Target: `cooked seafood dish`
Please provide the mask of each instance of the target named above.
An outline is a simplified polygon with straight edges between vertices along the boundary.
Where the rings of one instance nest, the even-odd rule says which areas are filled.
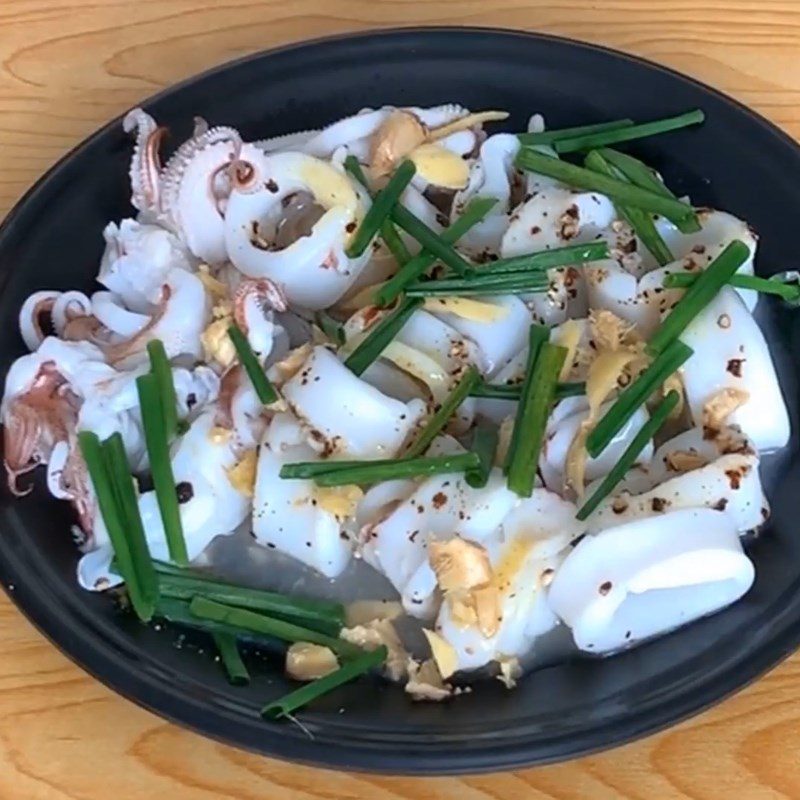
[[[193,134],[162,163],[163,128],[142,108],[130,111],[122,123],[134,142],[129,174],[132,217],[108,222],[94,290],[36,291],[19,310],[19,331],[28,351],[8,371],[1,408],[8,487],[19,496],[32,490],[30,471],[43,465],[49,493],[75,507],[79,584],[88,591],[109,593],[145,623],[161,619],[212,637],[230,682],[248,682],[248,652],[262,649],[275,653],[300,688],[281,698],[265,698],[265,717],[286,717],[341,684],[372,670],[402,684],[412,699],[443,700],[496,677],[511,688],[553,637],[586,656],[612,655],[723,609],[747,593],[756,575],[745,545],[770,514],[760,477],[760,459],[788,444],[791,427],[770,351],[753,314],[757,304],[800,303],[797,274],[754,275],[758,236],[743,219],[675,196],[657,172],[625,151],[625,142],[703,123],[700,110],[643,124],[623,119],[549,131],[536,113],[524,132],[496,132],[508,114],[446,106],[366,109],[323,128],[248,142],[237,129],[196,120]]]

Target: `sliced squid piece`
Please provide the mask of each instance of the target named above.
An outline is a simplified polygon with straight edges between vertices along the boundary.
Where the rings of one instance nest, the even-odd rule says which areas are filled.
[[[742,534],[757,528],[769,517],[769,508],[759,477],[759,458],[751,443],[737,429],[727,428],[714,440],[704,439],[701,431],[693,428],[669,440],[659,447],[649,468],[636,470],[606,498],[588,520],[588,529],[594,532],[632,520],[657,515],[679,509],[707,507],[725,513],[730,517],[738,532]]]
[[[319,460],[319,455],[307,442],[306,434],[301,423],[289,414],[278,414],[272,420],[260,448],[253,508],[253,533],[259,543],[292,556],[329,577],[334,578],[343,571],[351,557],[352,549],[349,539],[344,535],[343,522],[361,495],[355,487],[336,487],[329,489],[318,487],[310,480],[287,480],[279,478],[281,467],[287,463]]]
[[[359,459],[381,459],[394,457],[426,409],[421,399],[403,403],[385,395],[355,375],[340,362],[332,352],[321,346],[317,346],[297,373],[283,385],[282,395],[294,412],[310,429],[310,436],[327,455]]]
[[[427,558],[427,545],[430,540],[458,536],[475,541],[490,538],[519,498],[505,486],[505,478],[499,470],[493,470],[486,487],[476,490],[468,486],[460,474],[434,476],[424,481],[382,521],[367,526],[361,530],[362,554],[365,560],[387,577],[400,593],[404,607],[413,616],[424,617],[434,612],[436,580]]]
[[[348,257],[345,250],[369,203],[367,193],[339,169],[320,159],[300,153],[284,152],[257,158],[242,164],[226,207],[225,222],[225,239],[229,258],[239,270],[253,278],[267,278],[282,286],[289,302],[312,309],[327,308],[341,297],[355,281],[370,257],[370,249],[354,260]],[[313,199],[296,210],[296,219],[287,219],[288,205],[301,196]]]
[[[241,458],[233,446],[234,438],[215,428],[215,413],[212,406],[199,416],[179,441],[172,459],[172,467],[179,496],[179,509],[189,560],[195,560],[216,536],[232,534],[245,520],[250,509],[250,496],[234,486],[230,474]],[[98,513],[94,531],[93,550],[85,555],[78,564],[78,581],[86,589],[102,589],[119,582],[119,578],[109,570],[113,552],[102,518]],[[153,558],[169,561],[169,553],[160,512],[154,490],[140,495],[139,507],[150,552]]]
[[[734,240],[739,240],[745,243],[750,251],[750,256],[737,272],[741,274],[753,274],[755,257],[757,246],[757,236],[746,222],[726,212],[705,207],[697,212],[701,230],[694,233],[681,233],[668,219],[661,217],[656,217],[656,226],[675,258],[676,264],[666,266],[673,271],[692,271],[704,268],[713,260]],[[755,307],[759,293],[746,289],[736,289],[750,312]]]
[[[535,645],[536,638],[555,627],[558,622],[547,601],[547,586],[569,543],[583,533],[584,525],[575,519],[575,505],[544,489],[534,489],[532,496],[520,502],[502,522],[502,535],[484,542],[492,566],[492,578],[478,602],[493,599],[490,595],[497,591],[501,619],[498,624],[482,631],[479,619],[473,618],[469,608],[476,602],[466,591],[446,595],[437,619],[436,630],[456,651],[458,670],[476,669],[492,661],[525,656]]]
[[[589,408],[585,398],[568,398],[575,401],[575,411],[553,421],[552,416],[548,424],[539,464],[546,487],[559,493],[564,490],[568,456],[570,447],[582,424],[589,417]],[[606,476],[619,460],[622,454],[650,417],[645,407],[640,406],[598,457],[586,459],[585,480],[590,481]],[[651,439],[638,456],[635,463],[640,464],[650,463],[654,449]],[[599,419],[613,406],[613,400],[603,404],[600,408]]]
[[[583,538],[558,569],[549,592],[550,607],[571,629],[576,644],[581,650],[596,654],[609,654],[662,634],[717,611],[734,602],[747,592],[754,580],[754,567],[742,549],[735,526],[729,516],[720,511],[692,508],[623,524]]]
[[[512,295],[495,297],[477,298],[480,302],[503,311],[486,321],[469,319],[454,313],[434,313],[448,325],[475,344],[481,352],[485,374],[490,377],[509,362],[523,347],[527,339],[531,319],[529,310],[520,299]],[[432,303],[431,310],[436,307]]]
[[[790,431],[789,418],[769,351],[763,334],[742,300],[733,289],[724,287],[689,326],[680,338],[695,351],[681,369],[688,403],[695,426],[709,428],[708,407],[723,392],[739,393],[744,402],[729,413],[724,419],[715,421],[739,426],[759,451],[780,448],[788,442]]]
[[[502,239],[501,256],[508,257],[594,240],[611,225],[616,216],[613,204],[605,195],[592,192],[575,192],[555,185],[538,191],[512,214],[508,228]]]
[[[465,188],[455,194],[451,215],[451,222],[459,217],[470,200],[479,196],[495,198],[499,201],[485,217],[459,240],[459,247],[476,256],[499,253],[502,239],[508,225],[508,214],[511,210],[515,172],[513,163],[520,146],[518,137],[511,134],[496,134],[487,138],[481,146],[479,156],[470,167],[469,182]]]

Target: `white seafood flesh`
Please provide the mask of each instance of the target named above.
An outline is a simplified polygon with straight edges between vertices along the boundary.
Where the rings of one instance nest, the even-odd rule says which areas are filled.
[[[623,524],[584,538],[558,568],[549,593],[550,607],[571,629],[576,645],[582,650],[597,654],[612,653],[715,612],[739,599],[751,587],[754,577],[753,564],[743,552],[736,528],[730,517],[719,510],[690,508]]]

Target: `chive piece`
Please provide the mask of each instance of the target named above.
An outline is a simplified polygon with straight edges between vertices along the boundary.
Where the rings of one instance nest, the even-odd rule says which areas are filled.
[[[492,296],[508,294],[545,292],[549,287],[549,279],[546,273],[539,271],[494,274],[488,273],[469,278],[433,280],[411,284],[405,289],[408,297]]]
[[[243,686],[250,683],[250,675],[240,655],[236,637],[232,635],[215,631],[212,635],[223,665],[225,669],[229,683],[236,686]]]
[[[338,346],[344,345],[346,339],[343,325],[324,311],[318,311],[315,315],[315,322],[322,331],[332,342]]]
[[[645,246],[654,257],[660,266],[664,266],[674,260],[673,256],[657,229],[650,213],[642,209],[615,204],[617,212],[630,226]],[[584,162],[586,167],[594,171],[619,180],[628,181],[622,172],[612,165],[597,151],[593,150],[586,157]]]
[[[177,398],[174,385],[172,369],[162,341],[156,339],[150,341],[147,345],[147,350],[149,357],[152,371],[156,378],[163,411],[165,429],[169,438],[173,436],[178,432],[179,423],[177,409]]]
[[[499,437],[497,428],[490,426],[481,425],[476,428],[473,435],[471,446],[471,450],[479,456],[479,466],[473,470],[468,470],[465,474],[465,481],[472,488],[482,488],[486,486],[493,465]]]
[[[166,562],[154,560],[154,567],[165,590],[170,596],[190,599],[196,594],[201,594],[219,602],[239,606],[277,616],[289,615],[334,623],[342,628],[345,618],[345,610],[343,604],[332,601],[293,597],[275,592],[233,584],[218,580],[212,576],[196,570],[176,566]]]
[[[154,599],[149,595],[146,587],[140,584],[136,565],[125,530],[125,518],[120,508],[114,484],[99,440],[95,433],[81,430],[78,434],[78,443],[89,473],[102,517],[107,529],[118,566],[117,570],[125,582],[132,605],[139,618],[146,621],[152,618],[155,605]]]
[[[401,330],[412,315],[422,305],[423,300],[418,298],[410,299],[406,298],[400,302],[396,308],[377,323],[355,348],[343,364],[356,375],[361,375],[367,367],[377,359],[386,347]]]
[[[531,132],[516,135],[523,146],[541,145],[551,145],[558,141],[582,135],[620,129],[633,126],[634,120],[626,118],[618,120],[604,122],[539,132],[535,133]]]
[[[628,471],[635,463],[637,458],[648,442],[663,425],[676,406],[679,400],[679,393],[672,389],[659,404],[647,421],[636,434],[617,462],[593,493],[576,514],[576,519],[584,521],[612,491]]]
[[[605,194],[609,197],[626,205],[644,209],[653,213],[661,214],[676,223],[695,212],[690,205],[649,190],[599,174],[587,169],[529,149],[521,149],[516,158],[516,164],[519,168],[552,177],[568,185]]]
[[[136,581],[141,593],[147,599],[147,609],[154,609],[159,599],[159,585],[158,578],[149,549],[138,503],[139,495],[135,486],[121,434],[117,432],[103,442],[102,450],[110,478],[114,487],[131,559],[136,576]]]
[[[520,388],[520,399],[531,391],[531,384],[534,368],[543,344],[549,340],[550,332],[546,325],[532,324],[529,329],[529,342],[525,373],[525,377]],[[514,425],[503,469],[505,474],[508,474],[509,467],[515,456],[515,451],[520,444],[521,438],[515,434],[522,421],[523,409],[521,403],[516,410]]]
[[[406,455],[408,459],[420,456],[424,453],[435,438],[444,428],[451,417],[469,394],[471,390],[480,380],[480,374],[474,366],[470,366],[465,372],[457,384],[443,401],[440,406],[430,418],[427,423],[411,446]]]
[[[242,365],[245,369],[253,385],[259,399],[265,406],[273,403],[278,399],[278,395],[267,377],[263,368],[242,330],[237,325],[233,324],[228,329],[228,334],[233,344]]]
[[[435,232],[411,212],[402,205],[396,204],[392,210],[392,218],[399,226],[420,243],[422,247],[443,263],[459,274],[464,275],[470,273],[473,269],[472,265],[463,258],[442,235]]]
[[[513,273],[538,270],[545,270],[558,267],[605,259],[610,257],[608,243],[603,240],[582,244],[571,245],[498,260],[490,263],[480,270],[479,275]]]
[[[272,593],[221,584],[207,580],[169,576],[160,576],[161,595],[172,599],[189,601],[195,596],[199,594],[219,602],[272,616],[331,635],[337,635],[342,627],[342,617],[307,608],[300,603],[293,602],[292,598]]]
[[[345,657],[354,657],[363,651],[355,645],[340,638],[331,636],[269,616],[221,603],[197,594],[190,602],[189,609],[192,614],[199,619],[222,623],[236,628],[261,634],[289,642],[308,642],[322,645]]]
[[[380,236],[400,266],[404,265],[411,259],[411,255],[390,218],[384,218],[380,226]],[[350,154],[344,161],[344,168],[352,174],[367,191],[373,196],[367,179],[356,157]]]
[[[281,468],[280,477],[284,479],[313,479],[319,486],[334,486],[365,483],[371,483],[398,478],[426,476],[451,472],[460,472],[477,467],[480,462],[474,453],[461,454],[393,460],[334,462],[299,462],[285,465]]]
[[[375,293],[375,304],[384,307],[391,304],[403,291],[406,285],[420,278],[436,261],[435,255],[424,249],[410,260]],[[452,225],[442,231],[440,239],[449,244],[454,244],[473,227],[480,222],[497,202],[496,198],[476,198],[470,201],[459,218],[454,221]]]
[[[171,597],[162,596],[156,609],[156,616],[166,620],[176,625],[180,625],[212,636],[217,633],[243,640],[255,645],[268,646],[272,648],[283,648],[283,642],[277,639],[248,631],[244,631],[222,623],[198,619],[189,610],[189,602],[185,600],[177,600]]]
[[[727,285],[738,288],[753,290],[762,293],[776,295],[789,302],[797,302],[800,298],[800,286],[784,283],[774,279],[736,273],[727,281]],[[690,288],[697,280],[700,274],[688,273],[670,273],[663,278],[662,285],[666,288]]]
[[[481,398],[515,400],[519,400],[522,393],[522,384],[502,385],[487,383],[479,383],[470,391],[470,396]],[[558,400],[568,397],[585,395],[586,387],[584,382],[564,382],[557,385],[554,398]]]
[[[555,142],[554,148],[560,154],[592,149],[612,144],[644,138],[680,129],[702,123],[706,117],[701,109],[696,109],[677,116],[640,124],[580,135],[569,138],[563,138]]]
[[[336,671],[303,686],[266,705],[261,711],[261,715],[270,719],[278,719],[289,716],[297,710],[341,685],[357,678],[371,669],[380,665],[386,660],[388,653],[387,648],[383,645],[344,664]]]
[[[599,151],[603,157],[623,173],[630,182],[641,188],[652,191],[677,201],[678,199],[662,181],[655,171],[639,160],[627,154],[608,148],[603,148]],[[682,233],[692,233],[700,231],[701,227],[697,214],[693,213],[674,223]]]
[[[170,558],[177,563],[184,565],[188,563],[188,556],[186,548],[171,461],[158,390],[158,384],[154,374],[139,376],[136,381],[142,419],[143,430],[154,486],[165,533]]]
[[[645,351],[652,356],[663,351],[672,341],[676,340],[697,315],[706,307],[720,290],[750,256],[749,247],[739,240],[734,240],[701,272],[696,280],[662,321],[647,343]]]
[[[346,250],[346,254],[351,258],[356,258],[362,255],[378,232],[381,224],[389,215],[412,178],[416,171],[413,161],[407,160],[400,165],[384,188],[376,194],[370,207]]]
[[[554,398],[558,377],[567,355],[567,349],[545,342],[541,346],[539,354],[531,371],[530,380],[526,380],[525,390],[518,406],[518,411],[512,436],[516,441],[508,467],[508,488],[523,497],[530,497],[534,486],[540,452],[544,438],[546,424]]]
[[[595,458],[600,454],[631,418],[639,407],[643,405],[664,381],[670,376],[693,354],[693,350],[677,338],[659,354],[643,372],[620,393],[613,404],[587,437],[586,448],[590,456]]]

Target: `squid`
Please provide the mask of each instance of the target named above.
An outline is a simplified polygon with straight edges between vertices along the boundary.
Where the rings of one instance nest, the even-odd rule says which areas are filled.
[[[238,449],[233,431],[217,426],[214,405],[205,409],[190,426],[189,430],[178,442],[171,460],[179,501],[180,517],[189,560],[194,561],[217,536],[232,534],[246,519],[251,506],[252,484],[242,475],[253,471],[248,467],[255,464],[255,450],[250,456]],[[77,571],[79,583],[86,589],[101,590],[119,583],[119,578],[111,569],[113,552],[101,514],[97,513],[91,549],[79,561]],[[153,558],[168,561],[169,553],[158,503],[154,490],[140,494],[139,507],[150,553]]]
[[[359,532],[362,557],[390,580],[401,595],[401,602],[408,613],[417,617],[427,617],[436,611],[436,577],[426,557],[430,541],[456,536],[478,542],[490,537],[517,502],[517,496],[507,488],[505,479],[499,469],[493,469],[485,487],[476,489],[467,485],[462,475],[436,475],[416,484],[404,484],[405,489],[413,487],[409,495],[403,498],[393,497],[384,504],[384,514],[377,520],[363,526]],[[429,453],[458,452],[463,449],[456,441],[445,438],[433,444]]]
[[[587,523],[589,531],[598,531],[640,518],[662,515],[678,509],[706,507],[726,513],[740,534],[755,530],[765,522],[769,515],[769,507],[762,489],[759,474],[759,457],[751,442],[736,428],[724,428],[715,439],[704,439],[701,430],[693,428],[670,439],[659,447],[650,464],[632,473],[590,516]]]
[[[361,494],[357,487],[319,488],[310,480],[284,480],[280,478],[280,468],[287,463],[319,460],[320,454],[309,442],[308,432],[304,425],[289,413],[279,413],[272,419],[260,447],[253,507],[253,533],[258,543],[296,558],[329,578],[334,578],[344,570],[351,559],[354,536],[349,536],[344,524]]]
[[[425,404],[420,400],[412,400],[406,403],[388,397],[352,373],[324,346],[316,346],[299,371],[282,386],[282,395],[291,410],[303,422],[316,449],[327,457],[375,460],[395,457],[424,412]]]
[[[748,591],[754,581],[754,566],[742,549],[735,523],[724,512],[706,508],[687,508],[618,525],[582,539],[557,569],[548,596],[550,608],[570,628],[575,643],[580,650],[597,655],[612,654],[716,612],[736,601]]]
[[[535,650],[536,639],[558,626],[558,619],[547,602],[548,586],[570,543],[583,533],[584,525],[575,519],[576,506],[545,489],[537,488],[530,498],[521,501],[503,520],[500,535],[483,542],[491,567],[488,581],[475,589],[462,587],[446,591],[434,629],[455,651],[458,670],[474,670],[494,661],[500,662],[525,657]],[[482,605],[491,606],[481,615]]]
[[[359,276],[371,254],[369,248],[360,256],[350,259],[345,250],[370,204],[366,191],[338,169],[315,157],[300,153],[282,152],[241,162],[227,205],[225,219],[225,240],[228,256],[237,269],[252,278],[267,278],[280,285],[290,303],[311,309],[327,308],[341,298]],[[292,212],[292,203],[300,204]]]
[[[50,327],[58,337],[64,337],[69,329],[70,323],[91,315],[91,301],[84,293],[77,291],[68,291],[40,290],[29,296],[23,304],[19,314],[19,330],[25,344],[31,352],[35,351],[42,343],[46,337],[45,328]]]
[[[727,286],[720,291],[687,328],[680,338],[695,351],[682,368],[682,377],[694,426],[705,429],[707,435],[713,436],[722,423],[739,426],[759,451],[778,449],[789,441],[790,425],[787,411],[770,353],[763,334],[739,295]]]

